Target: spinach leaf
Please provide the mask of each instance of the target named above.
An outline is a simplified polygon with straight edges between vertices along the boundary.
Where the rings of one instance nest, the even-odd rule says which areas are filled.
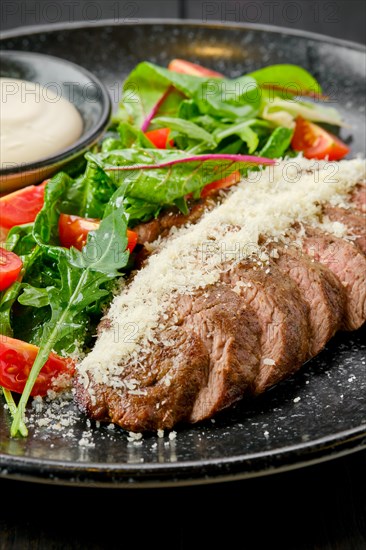
[[[320,85],[314,77],[307,71],[299,66],[288,64],[278,64],[262,68],[254,72],[250,73],[250,76],[256,80],[259,84],[263,85],[273,84],[281,88],[302,92],[312,92],[319,95],[322,91]],[[302,95],[300,93],[294,95]]]
[[[260,152],[260,156],[264,156],[267,158],[279,158],[283,157],[285,153],[288,149],[290,145],[293,134],[293,130],[283,127],[277,127],[272,133],[264,146]]]

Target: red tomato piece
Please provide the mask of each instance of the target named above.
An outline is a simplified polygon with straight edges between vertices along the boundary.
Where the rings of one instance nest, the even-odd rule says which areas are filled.
[[[89,232],[98,229],[100,222],[98,219],[84,218],[74,215],[60,214],[59,221],[59,234],[61,245],[67,248],[74,247],[80,250],[85,246]]]
[[[44,203],[44,198],[45,186],[49,180],[45,180],[42,184],[36,186],[34,185],[29,186],[9,194],[5,195],[0,198],[0,224],[1,226],[9,229],[17,225],[33,222],[39,212],[42,208]]]
[[[220,73],[202,66],[185,60],[179,59],[174,59],[169,63],[168,68],[169,70],[180,73],[194,76],[209,77],[224,78],[224,75]]]
[[[127,232],[127,236],[128,240],[127,249],[128,249],[130,253],[132,253],[137,243],[138,239],[138,234],[134,231],[128,229]]]
[[[297,151],[302,151],[305,158],[312,159],[322,159],[327,158],[331,161],[343,159],[342,158],[349,153],[349,147],[338,138],[325,130],[319,126],[300,117],[297,117],[295,131],[291,143],[292,148]]]
[[[37,346],[19,340],[4,336],[0,337],[0,385],[9,390],[18,393],[22,393],[34,362],[39,350]],[[74,374],[75,366],[73,360],[69,358],[63,358],[52,352],[38,376],[32,390],[31,395],[46,395],[48,390],[52,389],[56,390],[61,388],[54,379],[61,375],[65,375],[70,378]]]
[[[67,248],[74,247],[80,250],[85,246],[89,232],[90,231],[99,229],[100,219],[84,218],[74,215],[60,214],[59,223],[59,236],[61,245]],[[136,245],[138,236],[136,232],[127,229],[127,236],[128,240],[127,249],[132,252]]]
[[[171,130],[168,128],[161,128],[146,132],[145,135],[158,149],[166,149],[169,141],[169,146],[173,146],[174,144],[173,140],[169,140],[169,135]]]
[[[241,177],[240,172],[236,170],[229,175],[223,178],[213,182],[207,185],[202,189],[201,194],[202,198],[206,197],[212,192],[219,189],[227,188],[239,182]]]
[[[6,289],[14,283],[17,279],[21,271],[23,265],[21,259],[14,253],[3,248],[0,248],[0,292]]]

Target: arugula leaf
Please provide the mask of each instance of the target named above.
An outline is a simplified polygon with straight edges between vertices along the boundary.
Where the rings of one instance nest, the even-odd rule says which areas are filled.
[[[24,283],[26,284],[22,284],[22,288],[23,292],[19,295],[18,300],[19,303],[26,306],[31,306],[37,308],[39,308],[50,305],[49,295],[46,288],[38,288],[31,285]]]
[[[74,214],[84,217],[97,218],[99,219],[103,217],[104,210],[106,205],[116,189],[108,175],[95,164],[88,162],[84,174],[75,181],[71,181],[65,186],[64,191],[60,196],[60,200],[57,205],[58,213]],[[45,203],[49,201],[46,195]]]
[[[62,347],[65,349],[65,342],[69,343],[85,326],[85,310],[108,295],[109,291],[106,285],[114,278],[120,274],[120,270],[126,266],[130,254],[126,251],[127,237],[127,221],[121,201],[115,201],[116,208],[111,210],[102,221],[97,231],[91,233],[87,243],[82,253],[75,249],[67,250],[60,247],[52,247],[40,241],[40,247],[49,250],[53,248],[52,254],[58,257],[58,269],[60,276],[60,286],[51,286],[46,289],[48,294],[51,316],[44,326],[39,351],[28,378],[12,422],[11,433],[13,437],[20,433],[24,417],[25,408],[37,376],[48,358],[51,351],[57,348],[57,344],[63,343]],[[38,226],[38,234],[40,234],[40,220],[46,220],[44,214],[40,211],[34,224]],[[51,186],[50,197],[57,203],[57,186]]]

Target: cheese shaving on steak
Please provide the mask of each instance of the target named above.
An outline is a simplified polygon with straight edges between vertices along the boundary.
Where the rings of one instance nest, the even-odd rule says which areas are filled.
[[[264,265],[270,258],[259,249],[260,234],[275,238],[282,235],[294,222],[319,224],[319,215],[323,204],[331,201],[333,205],[342,205],[347,200],[346,196],[356,184],[365,180],[365,161],[360,159],[339,162],[311,161],[299,157],[292,160],[279,162],[274,166],[252,173],[235,187],[220,205],[204,215],[196,225],[181,228],[160,244],[158,253],[151,256],[146,266],[137,272],[131,283],[125,286],[112,303],[108,314],[109,324],[101,333],[93,349],[78,366],[79,381],[87,387],[90,374],[95,382],[117,387],[121,382],[119,378],[127,360],[143,361],[144,351],[156,338],[157,331],[165,327],[164,322],[172,323],[164,313],[174,294],[189,294],[199,288],[204,288],[219,281],[224,265],[258,254],[258,265]],[[338,225],[333,228],[340,234],[341,229]]]

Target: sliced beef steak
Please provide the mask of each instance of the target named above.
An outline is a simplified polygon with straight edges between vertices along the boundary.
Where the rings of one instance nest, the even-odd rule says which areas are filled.
[[[79,382],[76,386],[76,396],[81,408],[93,419],[111,421],[130,431],[152,431],[172,427],[180,421],[196,422],[209,417],[243,397],[246,392],[251,392],[258,371],[260,358],[260,328],[255,315],[250,308],[246,308],[241,299],[233,292],[222,286],[200,291],[192,296],[178,296],[171,307],[178,317],[177,323],[162,331],[157,337],[157,342],[149,347],[149,353],[137,363],[125,363],[119,382],[123,386],[117,389],[107,385],[95,384],[91,379],[89,391]]]
[[[179,313],[183,329],[199,336],[209,354],[210,360],[207,383],[202,387],[196,398],[189,420],[195,422],[209,417],[240,399],[247,393],[252,393],[259,368],[261,352],[260,344],[261,338],[261,329],[256,315],[252,308],[247,306],[235,293],[224,287],[220,287],[201,293],[196,299],[192,300],[188,297],[184,297],[179,306]]]
[[[356,209],[363,213],[366,213],[366,184],[358,184],[355,189],[351,195],[351,199],[352,203]]]
[[[295,244],[286,246],[273,243],[266,248],[275,256],[274,260],[279,269],[293,280],[297,285],[303,298],[309,306],[310,346],[310,356],[314,356],[320,352],[329,340],[341,326],[345,307],[345,291],[339,279],[326,267],[314,261]]]
[[[364,254],[366,254],[366,218],[361,212],[351,208],[344,208],[327,205],[323,208],[323,212],[331,221],[340,222],[348,229],[348,235],[355,240],[354,241]]]
[[[340,238],[327,234],[316,228],[306,227],[306,235],[303,239],[303,250],[315,260],[321,263],[333,272],[338,278],[342,284],[345,290],[346,298],[343,323],[343,328],[350,330],[354,330],[360,327],[366,319],[366,287],[365,283],[366,263],[366,257],[354,244]]]
[[[288,277],[273,263],[270,267],[258,268],[251,262],[243,262],[234,266],[223,274],[223,280],[234,288],[247,307],[251,307],[255,311],[261,326],[261,364],[255,383],[254,393],[261,393],[266,389],[297,370],[309,356],[309,331],[308,308],[301,296],[296,284]]]

